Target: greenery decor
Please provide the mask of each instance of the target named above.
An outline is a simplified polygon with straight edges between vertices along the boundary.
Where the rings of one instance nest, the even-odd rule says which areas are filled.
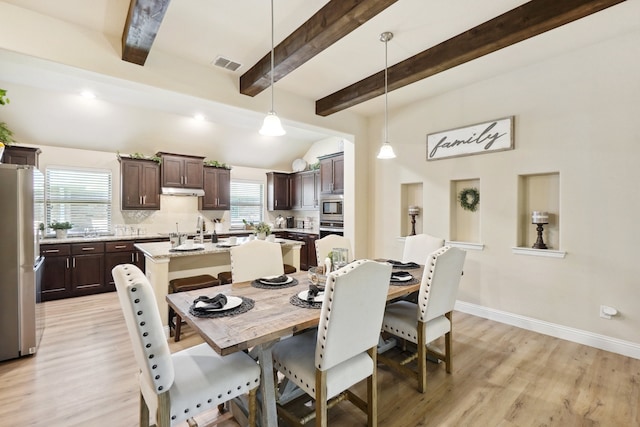
[[[4,122],[0,122],[0,141],[3,145],[8,146],[15,141],[13,138],[13,132],[9,129],[7,124]],[[10,99],[6,97],[6,89],[0,89],[0,105],[5,105],[10,103]]]
[[[73,224],[69,222],[61,222],[53,221],[50,225],[49,223],[49,228],[56,230],[67,230],[73,228]]]
[[[469,211],[474,212],[477,210],[480,199],[479,192],[477,188],[463,188],[458,195],[458,200],[462,208]]]
[[[161,158],[157,156],[151,156],[138,152],[136,152],[129,155],[129,158],[134,159],[141,160],[139,159],[146,160],[151,160],[157,163],[161,163]],[[116,154],[118,158],[122,157],[119,151],[117,151]]]
[[[0,89],[0,105],[5,105],[10,103],[10,101],[8,97],[7,99],[6,92],[8,92],[4,89]]]
[[[222,168],[231,170],[230,169],[232,168],[230,166],[224,163],[219,162],[216,160],[207,160],[209,161],[204,161],[204,165],[207,166]]]
[[[257,234],[261,233],[265,233],[265,235],[269,235],[271,233],[271,229],[270,225],[264,222],[259,222],[255,227],[255,233]]]

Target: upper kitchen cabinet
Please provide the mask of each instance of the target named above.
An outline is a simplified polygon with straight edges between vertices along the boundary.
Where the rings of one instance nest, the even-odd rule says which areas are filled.
[[[161,168],[161,186],[164,188],[178,188],[199,189],[203,189],[203,179],[204,167],[203,163],[204,157],[182,155],[160,152],[156,154],[161,158],[162,167]]]
[[[199,198],[199,210],[230,210],[230,169],[214,167],[204,166],[204,196]]]
[[[342,152],[323,156],[318,158],[320,163],[320,194],[342,194],[344,190],[344,156]]]
[[[124,158],[119,158],[121,166],[121,210],[160,210],[160,164],[152,160]]]
[[[318,204],[319,193],[318,189],[319,179],[319,171],[307,171],[296,173],[291,175],[291,187],[292,209],[301,210],[310,210],[317,209],[319,205]]]
[[[267,208],[269,211],[280,210],[286,210],[291,209],[290,182],[290,177],[288,173],[269,172],[267,175]]]
[[[7,164],[11,164],[32,165],[38,168],[38,158],[41,151],[39,148],[24,147],[16,146],[10,145],[12,146],[5,146],[4,153],[2,157],[2,162]]]

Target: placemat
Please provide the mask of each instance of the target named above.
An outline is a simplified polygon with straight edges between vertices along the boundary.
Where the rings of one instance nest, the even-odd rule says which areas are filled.
[[[288,283],[282,284],[277,284],[267,285],[262,283],[257,280],[252,281],[251,283],[252,287],[263,289],[281,289],[295,286],[299,283],[297,279],[293,278],[292,277],[292,281]]]
[[[193,310],[194,304],[191,305],[189,309],[190,314],[196,317],[205,318],[215,318],[231,316],[247,312],[253,308],[255,304],[254,300],[243,296],[239,296],[243,301],[241,305],[233,309],[222,311],[214,311],[206,313],[198,312]]]
[[[406,281],[397,281],[399,282],[394,281],[390,281],[390,285],[397,286],[407,286],[416,284],[420,283],[420,280],[414,277],[410,280]]]
[[[319,309],[322,307],[322,302],[317,302],[309,303],[308,301],[300,299],[297,294],[294,294],[290,299],[291,304],[302,308]]]

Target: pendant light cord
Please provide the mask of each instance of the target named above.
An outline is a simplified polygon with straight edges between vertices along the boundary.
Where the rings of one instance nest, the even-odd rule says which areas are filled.
[[[274,112],[274,4],[273,0],[271,0],[271,55],[270,53],[271,67],[270,79],[271,85],[271,111]]]
[[[384,41],[385,43],[385,71],[384,75],[385,95],[385,136],[384,143],[388,143],[388,85],[388,70],[387,51],[388,37],[385,37]]]

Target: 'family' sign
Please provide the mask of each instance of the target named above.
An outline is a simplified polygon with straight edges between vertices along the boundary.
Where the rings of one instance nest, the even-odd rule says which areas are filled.
[[[514,148],[513,133],[513,116],[505,118],[455,129],[449,130],[427,135],[427,160],[434,160],[446,158],[478,154],[496,151],[510,150]]]

